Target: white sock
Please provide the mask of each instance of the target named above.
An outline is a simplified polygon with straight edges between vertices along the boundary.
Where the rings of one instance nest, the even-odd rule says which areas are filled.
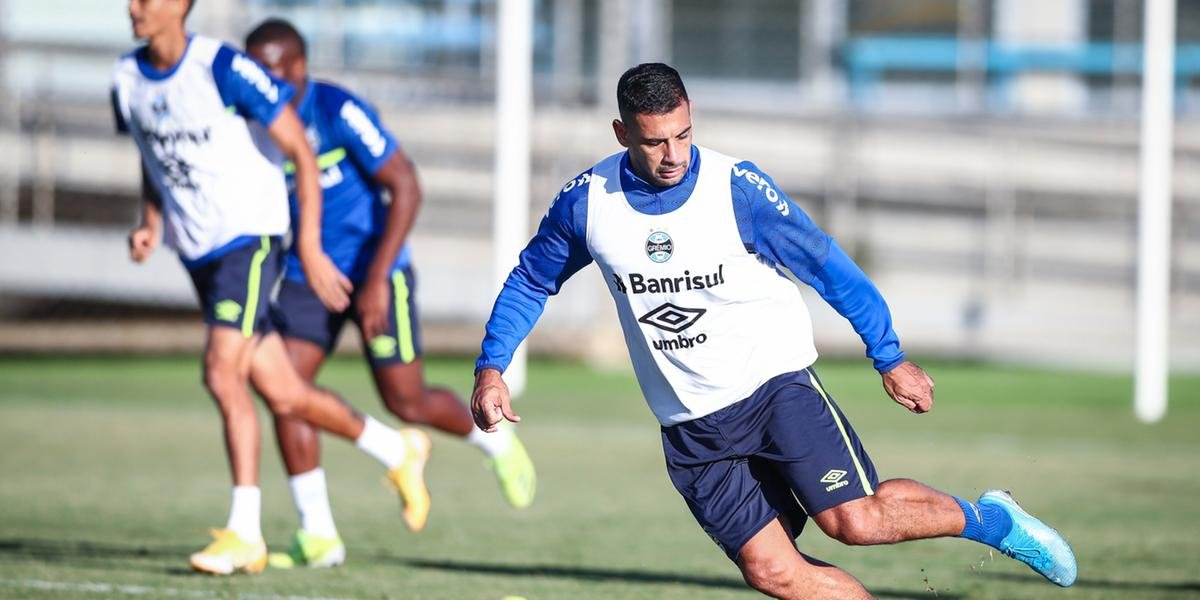
[[[323,537],[338,537],[328,497],[325,473],[321,467],[309,471],[289,478],[289,483],[295,504],[301,520],[301,528],[310,533]]]
[[[258,486],[234,486],[232,493],[232,499],[229,519],[226,528],[232,530],[243,540],[249,542],[258,542],[262,540],[261,526],[260,522],[261,514],[261,493]]]
[[[466,438],[467,442],[479,448],[490,457],[494,457],[503,454],[511,447],[513,436],[512,429],[503,427],[492,433],[488,433],[483,431],[477,427],[472,427],[471,431]]]
[[[399,432],[379,422],[370,416],[366,416],[364,429],[361,434],[355,441],[356,446],[376,459],[389,469],[395,468],[404,462],[407,451],[407,446],[403,437]]]

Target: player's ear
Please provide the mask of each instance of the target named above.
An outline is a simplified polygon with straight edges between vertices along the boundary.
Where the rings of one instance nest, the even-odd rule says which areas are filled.
[[[617,140],[622,147],[629,148],[628,132],[624,123],[618,119],[613,119],[612,124],[613,130]]]

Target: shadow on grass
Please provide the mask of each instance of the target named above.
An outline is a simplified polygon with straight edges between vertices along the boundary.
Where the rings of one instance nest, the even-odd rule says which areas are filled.
[[[170,545],[126,544],[80,540],[56,540],[29,538],[0,538],[0,560],[87,565],[146,572],[162,572],[174,576],[194,576],[194,571],[184,567],[182,561],[195,550],[194,546]],[[554,564],[511,564],[408,558],[383,554],[363,558],[377,563],[400,564],[416,569],[437,570],[453,573],[522,577],[535,576],[593,582],[611,582],[654,585],[678,585],[712,589],[746,590],[747,586],[740,578],[731,576],[707,576],[685,573],[636,569],[622,569]],[[1191,592],[1200,591],[1200,582],[1156,582],[1143,583],[1081,578],[1075,586],[1110,589]],[[935,596],[932,592],[875,588],[871,590],[877,597],[897,599],[925,599]],[[982,577],[1015,582],[1045,584],[1037,577],[998,573],[980,573]],[[936,598],[952,600],[965,598],[958,594],[938,592]],[[168,567],[146,564],[142,561],[167,561],[171,563]]]
[[[502,564],[444,560],[412,559],[378,555],[373,559],[382,562],[399,562],[412,568],[440,570],[452,572],[520,577],[534,576],[571,579],[583,581],[646,584],[679,585],[736,590],[749,590],[748,586],[739,578],[700,576],[680,573],[626,569],[612,569],[546,564]],[[933,593],[882,589],[871,589],[872,593],[881,598],[910,599],[925,599],[933,597]],[[963,597],[958,595],[939,593],[938,598],[953,600]]]
[[[1107,579],[1084,577],[1078,579],[1071,588],[1094,588],[1114,591],[1118,590],[1139,591],[1188,592],[1200,593],[1200,580],[1192,581],[1180,581],[1170,582],[1166,581],[1150,582],[1126,581]],[[984,578],[1020,583],[1026,583],[1042,585],[1048,585],[1044,579],[1033,574],[1023,575],[1012,573],[995,573],[983,572],[978,575]]]
[[[0,558],[11,559],[29,559],[47,562],[60,562],[93,559],[147,559],[154,560],[166,558],[178,559],[189,555],[197,549],[192,546],[130,544],[76,540],[57,540],[26,538],[0,538]]]
[[[200,576],[186,564],[187,557],[196,550],[196,546],[129,544],[75,540],[53,540],[26,538],[2,538],[0,542],[0,561],[32,562],[142,573],[154,572],[174,576]],[[159,562],[169,562],[170,566],[163,567]]]

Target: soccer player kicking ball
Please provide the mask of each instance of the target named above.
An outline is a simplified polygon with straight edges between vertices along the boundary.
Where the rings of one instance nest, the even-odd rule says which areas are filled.
[[[871,545],[956,535],[985,544],[1026,564],[1057,585],[1068,586],[1076,580],[1077,564],[1068,543],[1055,531],[1021,509],[1005,491],[988,491],[973,503],[904,478],[880,482],[863,445],[811,367],[817,358],[808,312],[797,287],[781,273],[781,266],[815,289],[860,335],[890,397],[914,414],[933,408],[933,382],[920,367],[904,359],[884,298],[851,259],[755,165],[692,144],[691,104],[677,71],[658,63],[635,66],[620,78],[617,91],[620,118],[612,123],[618,142],[628,150],[608,157],[570,182],[559,193],[496,300],[477,365],[472,407],[478,426],[488,431],[503,419],[518,421],[500,375],[542,311],[545,301],[576,271],[595,260],[609,286],[642,393],[659,421],[669,477],[701,526],[738,566],[749,586],[778,598],[869,598],[869,592],[849,573],[800,552],[793,542],[810,516],[824,533],[848,545]]]
[[[303,377],[312,382],[347,320],[353,320],[361,331],[365,357],[371,368],[379,394],[388,410],[407,423],[428,425],[477,445],[487,456],[509,503],[523,509],[535,498],[535,471],[525,448],[509,429],[487,434],[475,427],[468,407],[451,390],[427,387],[423,379],[411,255],[406,240],[422,197],[412,164],[369,106],[342,87],[308,78],[305,40],[290,23],[272,18],[258,25],[246,38],[246,51],[268,68],[272,75],[290,83],[297,91],[291,101],[317,154],[323,197],[321,243],[341,274],[354,285],[350,304],[334,311],[326,307],[308,284],[296,246],[287,254],[284,278],[271,315],[293,364]],[[341,563],[346,555],[330,509],[323,470],[319,466],[319,442],[315,428],[299,419],[278,415],[274,423],[301,522],[288,555],[271,555],[271,566],[329,566]],[[293,194],[293,212],[299,210]]]
[[[268,560],[260,526],[261,499],[258,484],[259,431],[255,407],[247,385],[252,368],[257,375],[254,383],[274,414],[297,418],[346,438],[383,463],[402,500],[405,523],[415,531],[423,526],[429,512],[429,499],[422,475],[429,448],[428,436],[416,430],[397,431],[356,413],[333,393],[310,386],[294,371],[280,337],[265,330],[269,294],[280,269],[280,237],[288,228],[287,188],[279,167],[262,154],[253,141],[249,120],[259,123],[295,166],[301,216],[295,242],[310,284],[325,304],[343,310],[349,303],[348,284],[320,248],[321,201],[316,162],[294,110],[286,103],[295,91],[288,84],[274,80],[253,60],[211,38],[184,33],[184,21],[195,0],[131,0],[128,7],[134,35],[147,43],[117,60],[112,96],[118,130],[132,135],[142,157],[143,201],[142,222],[129,236],[131,259],[141,263],[154,251],[160,236],[177,251],[194,284],[208,328],[203,364],[204,384],[218,405],[223,421],[226,446],[234,482],[232,504],[227,527],[214,531],[214,542],[190,558],[195,569],[216,574],[262,571]]]

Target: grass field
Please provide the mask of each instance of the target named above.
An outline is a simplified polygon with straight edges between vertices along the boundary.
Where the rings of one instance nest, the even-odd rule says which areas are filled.
[[[199,385],[196,358],[0,359],[0,597],[481,598],[751,598],[731,564],[698,528],[665,477],[656,423],[642,403],[632,375],[598,373],[567,364],[534,363],[528,393],[517,406],[525,421],[520,431],[539,468],[539,498],[532,508],[518,513],[503,502],[477,451],[445,436],[437,436],[428,478],[435,504],[428,529],[414,536],[402,528],[393,494],[381,485],[381,468],[343,441],[328,439],[325,448],[334,509],[349,550],[349,564],[332,571],[268,572],[256,577],[210,578],[189,572],[185,557],[206,542],[206,528],[223,524],[228,500],[228,478],[215,412]],[[842,548],[812,528],[800,538],[802,549],[849,569],[882,598],[1180,598],[1200,596],[1200,376],[1173,379],[1171,412],[1161,425],[1141,426],[1131,417],[1129,377],[950,364],[928,365],[938,382],[938,405],[930,415],[913,416],[886,400],[868,364],[818,364],[822,377],[860,433],[882,477],[911,476],[971,498],[988,487],[1008,487],[1029,509],[1061,529],[1077,549],[1081,575],[1075,588],[1060,591],[1020,565],[963,540],[937,540],[874,548]],[[297,522],[270,435],[263,450],[264,529],[269,543],[282,550]],[[361,408],[380,415],[360,361],[341,358],[332,362],[322,377]],[[430,379],[466,391],[470,367],[466,360],[437,360],[429,364]]]

